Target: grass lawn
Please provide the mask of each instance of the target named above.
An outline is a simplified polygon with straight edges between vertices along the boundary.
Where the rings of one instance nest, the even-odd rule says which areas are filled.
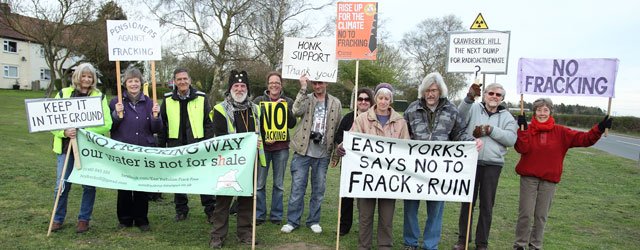
[[[0,228],[0,240],[2,249],[105,249],[124,248],[147,249],[207,249],[211,226],[207,224],[198,195],[189,195],[191,210],[188,220],[178,223],[174,222],[173,194],[164,194],[164,201],[150,203],[149,214],[152,232],[141,233],[136,227],[117,231],[116,204],[116,191],[98,188],[90,231],[84,234],[75,234],[75,227],[82,187],[74,185],[70,194],[67,218],[64,229],[47,238],[46,233],[53,204],[53,190],[55,182],[55,156],[51,149],[52,136],[49,132],[28,133],[24,99],[41,98],[43,92],[0,90],[0,135],[4,146],[0,152]],[[640,209],[640,169],[637,162],[615,156],[590,148],[570,149],[565,162],[565,168],[562,181],[558,186],[546,227],[545,249],[634,249],[640,245],[640,218],[637,214]],[[266,223],[256,228],[257,237],[261,242],[259,249],[335,249],[338,202],[339,168],[328,170],[327,188],[323,205],[321,223],[325,232],[318,235],[303,227],[290,234],[279,233],[280,226]],[[498,188],[489,247],[496,249],[511,249],[517,213],[519,185],[519,178],[513,169],[520,155],[513,150],[509,150]],[[456,241],[459,204],[448,202],[445,207],[441,249],[450,249]],[[403,244],[402,237],[403,206],[401,201],[397,201],[394,222],[394,248],[401,248]],[[341,249],[355,249],[357,245],[357,221],[350,234],[340,238]],[[231,217],[229,235],[225,246],[229,249],[245,249],[249,247],[239,245],[235,237],[235,218]],[[288,169],[285,176],[285,208],[289,194],[290,174]],[[427,213],[423,202],[420,211],[420,224],[424,223]]]

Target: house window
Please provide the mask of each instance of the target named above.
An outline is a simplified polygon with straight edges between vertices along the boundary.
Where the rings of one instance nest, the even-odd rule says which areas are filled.
[[[40,54],[40,57],[44,58],[45,52],[44,47],[40,47],[40,52],[39,50]]]
[[[4,66],[4,77],[9,78],[18,78],[18,67],[14,66]]]
[[[49,73],[51,73],[49,69],[41,69],[40,72],[40,79],[43,80],[50,80],[51,78],[51,74]]]
[[[14,41],[4,40],[3,47],[5,52],[17,53],[17,42]]]

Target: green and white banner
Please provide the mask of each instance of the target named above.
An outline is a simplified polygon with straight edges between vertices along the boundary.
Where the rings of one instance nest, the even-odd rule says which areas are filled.
[[[256,156],[258,135],[254,133],[240,133],[217,137],[196,143],[179,147],[169,148],[144,147],[121,142],[84,130],[79,130],[77,137],[81,165],[81,169],[74,169],[68,181],[74,183],[106,188],[152,192],[183,193],[237,196],[252,196],[253,187],[252,183]]]

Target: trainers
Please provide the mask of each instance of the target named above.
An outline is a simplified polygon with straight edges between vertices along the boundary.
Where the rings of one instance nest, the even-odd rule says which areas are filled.
[[[54,232],[61,230],[62,227],[62,223],[53,222],[52,226],[51,231]]]
[[[250,238],[239,239],[240,244],[247,245],[252,245],[252,239]],[[257,238],[255,241],[255,245],[259,245],[260,243],[260,242]]]
[[[315,233],[318,234],[322,232],[322,229],[320,225],[318,224],[314,224],[310,226],[311,230]]]
[[[218,249],[222,248],[224,240],[224,238],[218,237],[212,237],[209,243],[209,245],[211,248]]]
[[[416,246],[411,246],[405,245],[403,249],[406,250],[418,250],[418,247]]]
[[[187,214],[176,214],[175,219],[176,223],[177,222],[181,221],[186,220],[187,216]]]
[[[78,233],[83,233],[89,230],[89,222],[87,221],[78,221],[76,231]]]
[[[282,225],[281,232],[286,233],[290,233],[295,229],[292,225],[288,224],[285,224],[283,227]]]

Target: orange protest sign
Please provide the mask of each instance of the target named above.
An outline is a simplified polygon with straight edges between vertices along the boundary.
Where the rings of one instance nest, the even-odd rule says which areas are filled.
[[[377,50],[377,2],[338,2],[337,7],[336,32],[336,59],[341,60],[349,59],[356,60],[376,60]]]

